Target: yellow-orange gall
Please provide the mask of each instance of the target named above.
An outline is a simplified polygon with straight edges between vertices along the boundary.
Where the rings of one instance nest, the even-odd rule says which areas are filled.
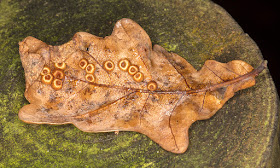
[[[87,67],[88,63],[87,59],[84,58],[79,61],[79,66],[81,69],[85,69]]]
[[[126,71],[127,71],[130,65],[130,61],[127,59],[123,59],[118,62],[118,66],[121,70]]]
[[[149,83],[148,81],[147,88],[148,90],[153,91],[157,89],[157,83],[154,81],[150,81]]]
[[[139,70],[138,66],[134,65],[130,65],[132,66],[129,66],[128,71],[129,74],[131,75],[135,75]]]
[[[51,84],[52,80],[53,80],[53,76],[50,74],[45,74],[47,75],[43,75],[41,78],[41,81],[45,84]]]
[[[94,73],[95,69],[95,66],[94,65],[90,63],[90,65],[89,63],[86,67],[86,72],[89,74]]]
[[[103,67],[106,69],[104,70],[111,71],[113,70],[115,66],[113,62],[109,60],[107,61],[105,61],[103,65]]]
[[[139,72],[137,72],[134,76],[133,74],[133,79],[137,82],[142,82],[144,78],[144,77],[143,73]]]
[[[62,70],[66,69],[66,63],[64,62],[60,62],[62,63],[55,63],[55,67],[59,69],[63,69]]]
[[[45,66],[44,65],[43,69],[40,74],[43,75],[45,75],[50,74],[51,70],[49,67]]]
[[[54,79],[51,85],[54,90],[60,90],[61,89],[63,85],[63,81],[60,79]]]
[[[64,74],[63,70],[59,69],[55,69],[57,70],[54,70],[53,74],[54,78],[59,79],[63,79],[64,78]]]
[[[85,79],[89,82],[91,83],[95,81],[95,76],[92,74],[86,74]]]

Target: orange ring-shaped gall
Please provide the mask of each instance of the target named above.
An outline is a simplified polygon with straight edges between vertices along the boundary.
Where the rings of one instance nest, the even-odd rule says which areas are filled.
[[[81,69],[85,69],[87,67],[88,63],[87,59],[84,58],[79,61],[79,66]]]
[[[113,70],[115,66],[113,62],[109,60],[107,61],[105,61],[103,65],[103,67],[106,69],[104,70],[111,71]]]
[[[43,69],[40,74],[43,75],[45,75],[50,74],[51,70],[49,67],[45,66],[44,65]]]
[[[54,78],[59,79],[63,79],[65,75],[64,74],[63,70],[60,69],[56,69],[53,73]]]
[[[63,85],[63,81],[60,79],[54,79],[52,83],[52,85],[51,85],[54,90],[60,90],[61,89]]]
[[[64,62],[60,62],[62,63],[55,63],[55,67],[59,69],[63,69],[62,70],[66,69],[66,63]]]
[[[127,71],[130,65],[130,61],[127,59],[123,59],[118,62],[118,66],[121,70],[126,71]]]
[[[89,74],[94,73],[95,69],[95,66],[94,65],[90,63],[90,65],[89,63],[86,67],[86,72]]]
[[[138,66],[134,65],[130,65],[132,66],[129,66],[128,71],[129,74],[133,76],[134,75],[139,71],[139,70]]]
[[[148,81],[147,88],[148,90],[153,91],[157,89],[157,83],[154,81],[150,81],[149,83]]]
[[[143,73],[139,72],[137,72],[134,76],[133,74],[133,79],[137,82],[142,82],[144,78],[144,77]]]
[[[43,75],[41,78],[41,81],[45,84],[51,84],[52,80],[53,80],[53,76],[50,74],[45,74],[47,75]]]
[[[91,83],[93,83],[95,80],[95,76],[92,74],[86,74],[85,78],[86,80],[87,81]]]

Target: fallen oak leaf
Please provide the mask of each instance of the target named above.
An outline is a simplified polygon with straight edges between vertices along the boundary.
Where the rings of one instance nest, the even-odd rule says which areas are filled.
[[[244,61],[236,60],[226,63],[221,63],[209,59],[199,71],[195,70],[185,59],[174,53],[170,53],[158,45],[152,46],[149,36],[137,23],[129,19],[121,19],[116,23],[112,35],[104,38],[99,37],[83,32],[76,33],[71,41],[60,46],[51,46],[33,37],[28,37],[19,43],[19,50],[23,67],[25,71],[26,84],[25,97],[31,103],[21,108],[19,112],[19,117],[23,122],[38,124],[73,124],[82,131],[89,132],[136,131],[146,135],[166,150],[175,153],[184,153],[188,146],[188,129],[193,122],[210,118],[212,116],[239,90],[254,86],[255,78],[266,66],[266,60],[256,70]]]

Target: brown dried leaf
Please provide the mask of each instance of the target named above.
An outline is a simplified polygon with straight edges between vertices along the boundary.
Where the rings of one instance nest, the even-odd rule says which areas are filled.
[[[188,129],[194,121],[211,118],[236,91],[250,87],[256,83],[254,77],[260,73],[266,66],[265,62],[258,68],[254,70],[249,64],[239,60],[235,60],[228,63],[222,63],[212,60],[206,61],[204,66],[197,72],[186,60],[174,53],[170,53],[158,45],[152,46],[149,36],[137,23],[129,19],[123,19],[117,22],[111,36],[102,38],[83,32],[76,33],[71,41],[61,46],[51,46],[33,37],[28,37],[18,44],[23,67],[25,71],[26,85],[25,96],[30,103],[19,110],[19,117],[23,122],[38,124],[73,124],[81,130],[88,132],[135,131],[146,135],[165,149],[175,153],[182,153],[186,151],[188,144]]]

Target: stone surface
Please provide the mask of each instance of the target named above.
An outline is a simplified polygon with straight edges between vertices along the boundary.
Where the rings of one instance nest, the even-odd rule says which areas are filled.
[[[28,103],[24,97],[25,78],[18,51],[18,42],[28,36],[33,36],[51,45],[59,45],[68,41],[77,31],[85,31],[98,36],[106,36],[110,34],[116,21],[124,17],[133,19],[143,27],[150,36],[153,44],[159,44],[168,50],[185,57],[198,70],[207,59],[214,59],[221,62],[227,62],[237,58],[247,62],[255,67],[261,62],[262,58],[260,51],[257,46],[252,40],[223,9],[209,1],[204,0],[170,1],[131,1],[127,0],[121,1],[110,0],[102,1],[60,1],[56,2],[42,1],[19,1],[1,0],[0,5],[0,128],[0,167],[28,167],[32,166],[41,167],[91,167],[130,166],[149,167],[268,167],[279,165],[277,142],[276,131],[278,116],[278,96],[268,70],[264,71],[256,80],[256,86],[239,92],[220,110],[210,120],[200,121],[193,124],[190,129],[190,146],[186,153],[179,155],[165,151],[145,136],[134,132],[120,132],[118,136],[113,133],[101,133],[95,134],[82,132],[71,125],[58,126],[25,124],[18,119],[18,110],[24,105]]]

